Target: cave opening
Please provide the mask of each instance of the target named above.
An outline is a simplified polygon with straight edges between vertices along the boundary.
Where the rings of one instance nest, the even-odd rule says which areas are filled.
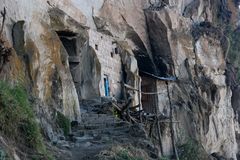
[[[24,49],[25,44],[24,33],[25,35],[24,30],[24,23],[26,22],[22,21],[19,21],[17,22],[13,25],[12,32],[13,47],[15,50],[17,54],[17,55],[22,56],[24,56],[25,52],[25,47]]]
[[[76,39],[76,34],[72,32],[68,31],[57,31],[57,33],[61,41],[69,56],[77,56],[77,52]]]
[[[212,86],[211,87],[211,100],[214,104],[216,99],[217,94],[217,90],[218,92],[217,87],[218,86],[214,85]]]
[[[80,80],[79,76],[80,70],[80,60],[79,55],[77,51],[78,46],[77,45],[77,34],[73,32],[69,31],[56,31],[56,32],[60,39],[68,55],[68,60],[71,74],[76,87],[76,89]]]
[[[137,61],[139,70],[142,71],[147,72],[153,74],[157,74],[157,72],[154,66],[154,64],[149,56],[146,52],[143,52],[139,50],[133,50],[133,52]]]
[[[24,61],[25,69],[26,76],[27,74],[30,81],[31,85],[30,87],[29,85],[29,89],[31,88],[34,82],[33,83],[33,78],[31,74],[31,69],[32,53],[29,52],[27,47],[29,43],[29,41],[26,41],[25,38],[25,32],[24,27],[25,21],[21,20],[22,21],[17,21],[17,22],[13,24],[12,31],[12,37],[13,47],[16,52],[17,56],[23,60]]]

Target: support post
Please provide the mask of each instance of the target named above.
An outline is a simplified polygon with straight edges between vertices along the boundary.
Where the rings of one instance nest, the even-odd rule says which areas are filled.
[[[157,125],[158,139],[161,153],[162,156],[164,156],[163,148],[162,143],[161,136],[162,138],[161,133],[161,128],[160,128],[158,116],[156,116],[157,124]]]
[[[170,126],[172,141],[173,150],[175,154],[177,160],[179,160],[179,158],[177,150],[175,143],[175,137],[173,123],[173,110],[171,100],[169,88],[169,86],[168,82],[166,82],[167,90],[168,97],[169,101],[170,109],[170,122],[171,120]]]
[[[153,105],[155,106],[155,117],[157,125],[157,128],[158,140],[161,153],[162,156],[164,156],[163,148],[162,141],[161,136],[162,138],[161,132],[161,128],[159,124],[159,115],[158,117],[160,110],[159,112],[159,107],[158,109],[157,105]],[[155,84],[156,88],[157,88],[156,82]]]
[[[139,90],[138,94],[139,106],[139,110],[140,112],[143,108],[142,109],[141,95],[141,91],[142,93],[141,88],[142,80],[140,76],[139,77],[138,89],[139,87],[138,91]]]

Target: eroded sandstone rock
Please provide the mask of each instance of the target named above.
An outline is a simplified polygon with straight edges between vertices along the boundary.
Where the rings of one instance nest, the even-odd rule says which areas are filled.
[[[103,60],[108,60],[111,55],[109,48],[116,44],[120,49],[120,55],[115,55],[120,62],[116,64],[117,72],[124,70],[128,76],[125,79],[126,84],[138,89],[140,80],[139,71],[143,71],[160,76],[172,76],[177,77],[178,81],[169,83],[159,81],[155,83],[158,90],[163,92],[158,98],[158,110],[169,117],[170,107],[168,100],[167,87],[168,87],[174,113],[172,118],[180,123],[174,124],[175,140],[180,145],[186,143],[189,137],[197,140],[209,155],[216,153],[220,156],[236,159],[237,143],[235,132],[239,128],[236,123],[232,103],[236,112],[237,110],[238,87],[234,92],[233,100],[231,105],[232,92],[226,82],[226,67],[227,41],[222,32],[215,24],[219,11],[221,20],[228,23],[230,14],[224,5],[226,1],[198,0],[175,0],[163,1],[166,3],[156,10],[150,7],[146,0],[101,0],[97,1],[89,0],[44,1],[36,0],[3,0],[0,5],[0,11],[6,6],[7,16],[3,34],[15,49],[14,54],[9,63],[2,71],[7,74],[1,75],[5,79],[17,80],[20,78],[40,101],[37,110],[40,114],[42,124],[46,126],[50,138],[54,136],[51,121],[57,111],[61,112],[71,120],[80,120],[79,99],[95,98],[103,95],[103,72],[105,67]],[[165,125],[162,131],[164,154],[172,154],[171,134],[169,125]],[[98,44],[108,37],[107,49],[103,49],[108,57],[99,57],[99,46],[107,46]],[[112,91],[119,95],[121,90],[119,74],[112,79],[117,82]],[[136,91],[133,96],[135,98],[134,105],[139,105],[139,96]],[[72,46],[68,49],[68,44],[77,43],[77,47]],[[103,40],[94,41],[97,36],[101,38],[103,34]],[[113,65],[109,65],[110,71]]]

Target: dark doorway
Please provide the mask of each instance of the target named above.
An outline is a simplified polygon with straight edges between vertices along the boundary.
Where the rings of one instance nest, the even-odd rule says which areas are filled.
[[[157,97],[158,99],[157,94],[142,94],[142,104],[143,110],[147,113],[156,113],[157,102],[157,100],[158,102]],[[149,77],[141,77],[142,79],[142,84],[141,88],[142,92],[149,93],[156,93],[157,91],[156,84],[156,80]]]
[[[69,31],[57,31],[57,33],[64,47],[67,52],[69,57],[68,58],[69,65],[72,77],[75,84],[76,88],[79,88],[77,87],[80,82],[80,80],[79,76],[80,70],[80,59],[77,52],[77,34]]]
[[[77,56],[76,38],[76,34],[72,32],[62,31],[58,31],[57,33],[59,37],[62,42],[63,45],[68,53],[69,56]]]
[[[13,46],[19,56],[24,56],[25,52],[24,45],[25,45],[24,34],[24,28],[23,30],[24,24],[26,22],[22,21],[19,21],[13,25],[12,34],[13,42]]]
[[[109,79],[107,75],[104,75],[104,86],[105,92],[105,96],[110,96],[110,92]]]

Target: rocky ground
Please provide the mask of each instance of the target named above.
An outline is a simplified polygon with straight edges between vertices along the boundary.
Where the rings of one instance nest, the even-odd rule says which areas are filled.
[[[76,126],[76,124],[72,126],[72,131],[70,135],[66,137],[59,137],[59,140],[55,143],[56,147],[60,149],[56,156],[60,160],[86,160],[107,159],[108,156],[111,157],[110,153],[105,151],[110,151],[117,147],[121,147],[125,150],[131,146],[134,146],[134,150],[140,150],[141,153],[146,153],[147,159],[157,159],[158,155],[157,150],[147,137],[145,132],[144,127],[139,124],[131,124],[118,118],[115,116],[108,113],[108,114],[99,113],[99,110],[94,110],[94,105],[99,107],[99,104],[92,104],[91,107],[84,106],[89,110],[83,110],[82,117],[82,122]]]

